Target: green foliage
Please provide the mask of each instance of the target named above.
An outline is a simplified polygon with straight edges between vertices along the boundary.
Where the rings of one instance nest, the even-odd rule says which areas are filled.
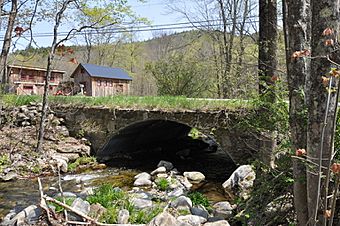
[[[87,197],[87,201],[91,204],[99,203],[100,204],[104,207],[106,208],[115,206],[116,204],[126,200],[127,199],[126,194],[122,191],[117,191],[113,189],[111,185],[107,184],[104,184],[95,190],[93,195],[91,195]]]
[[[68,171],[72,172],[73,171],[79,166],[81,165],[85,165],[89,164],[96,163],[96,158],[94,157],[90,157],[92,156],[88,157],[84,156],[85,157],[80,157],[74,162],[70,164],[68,164]]]
[[[64,212],[64,207],[60,206],[57,204],[51,202],[48,204],[55,207],[55,211],[58,213],[62,212],[63,210]],[[65,197],[65,204],[68,204],[66,205],[71,206],[73,202],[76,199],[73,197]],[[58,197],[55,199],[61,202],[63,202],[63,199],[60,197]]]
[[[189,133],[188,136],[192,137],[193,139],[197,139],[201,137],[202,135],[202,134],[198,129],[194,128],[192,128]]]
[[[189,210],[185,209],[179,209],[178,212],[179,215],[182,216],[191,214],[191,212]]]
[[[99,203],[108,210],[100,217],[100,221],[104,223],[113,224],[117,223],[117,217],[119,210],[124,209],[128,210],[130,214],[130,220],[129,218],[130,223],[140,224],[144,224],[149,222],[153,218],[160,213],[164,209],[160,206],[156,206],[150,209],[144,210],[140,210],[136,209],[130,201],[128,195],[124,192],[120,190],[114,190],[110,184],[104,184],[95,190],[94,195],[87,197],[87,200],[90,204]]]
[[[334,150],[336,154],[335,157],[336,160],[340,160],[340,111],[338,111],[338,113],[336,121],[336,125],[334,139]]]
[[[167,58],[148,65],[146,67],[146,71],[148,72],[155,78],[158,89],[158,93],[161,95],[169,95],[178,96],[195,97],[202,96],[202,92],[203,93],[208,90],[210,84],[207,80],[206,73],[203,69],[204,69],[197,59],[193,58],[189,58],[184,54],[180,54],[172,55]]]
[[[288,225],[294,221],[294,208],[289,204],[293,203],[292,196],[293,179],[291,158],[289,154],[285,155],[281,155],[276,161],[277,166],[274,170],[259,161],[254,161],[253,166],[257,174],[254,187],[248,200],[239,199],[234,201],[238,204],[237,212],[239,213],[234,220],[244,223],[241,225],[246,225],[250,222],[255,225]],[[271,214],[268,214],[268,204],[270,204],[279,207],[276,209],[282,208],[279,212],[275,212]]]
[[[188,196],[191,200],[194,206],[201,205],[205,207],[207,209],[211,209],[211,204],[209,202],[208,198],[203,194],[199,192],[195,191],[188,193]]]
[[[11,163],[8,155],[6,154],[1,154],[0,157],[0,173],[2,173],[5,168]]]
[[[230,109],[230,110],[242,108],[252,108],[253,103],[245,100],[216,100],[194,99],[189,99],[179,96],[174,97],[172,96],[145,96],[141,97],[137,96],[118,96],[98,97],[76,96],[49,96],[49,102],[52,104],[63,104],[79,106],[104,106],[116,108],[117,107],[139,109],[156,109],[172,110],[176,109],[201,110],[223,110]],[[32,102],[41,102],[41,96],[29,96],[7,95],[3,95],[2,101],[5,105],[14,106],[26,105]]]
[[[137,210],[135,209],[134,211],[130,212],[130,223],[137,224],[144,224],[148,223],[155,217],[164,210],[163,209],[163,208],[159,206],[157,206],[147,210]]]
[[[162,191],[166,191],[169,187],[170,185],[169,181],[165,178],[161,178],[157,180],[156,183],[157,187]]]

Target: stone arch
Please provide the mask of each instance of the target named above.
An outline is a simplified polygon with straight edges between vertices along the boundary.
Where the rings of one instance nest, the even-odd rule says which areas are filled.
[[[235,166],[228,154],[218,148],[214,149],[212,144],[199,139],[191,139],[188,135],[192,128],[191,126],[183,122],[163,119],[147,119],[140,121],[134,122],[114,133],[102,149],[97,152],[97,157],[99,161],[105,162],[110,165],[135,167],[149,169],[154,169],[157,164],[160,160],[165,160],[173,162],[181,171],[190,170],[196,170],[203,171],[208,177],[215,178],[221,178],[225,179],[225,173]]]

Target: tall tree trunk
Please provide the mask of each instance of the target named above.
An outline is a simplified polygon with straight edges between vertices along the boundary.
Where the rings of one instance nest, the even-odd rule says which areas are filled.
[[[328,98],[328,92],[322,82],[321,77],[327,75],[334,65],[328,60],[323,57],[329,54],[333,47],[330,43],[325,41],[330,39],[329,35],[322,34],[326,28],[334,29],[335,33],[332,38],[335,43],[340,21],[339,14],[340,0],[311,0],[312,14],[312,24],[311,49],[312,55],[310,84],[308,109],[307,145],[307,150],[308,158],[313,161],[319,166],[312,169],[307,175],[308,207],[309,217],[313,223],[312,225],[321,225],[324,220],[323,215],[326,207],[320,205],[325,198],[324,189],[325,182],[321,178],[327,173],[321,168],[319,168],[320,165],[327,168],[327,161],[331,158],[333,141],[331,136],[334,132],[334,125],[336,105],[336,92],[331,92]],[[333,82],[336,86],[337,81]]]
[[[12,38],[12,34],[14,27],[14,25],[16,18],[18,10],[18,1],[16,0],[12,0],[11,3],[11,11],[8,18],[8,22],[5,34],[4,40],[0,57],[1,58],[0,63],[0,64],[3,68],[2,77],[2,84],[7,84],[8,82],[8,77],[7,66],[8,56],[11,45]]]
[[[277,40],[278,36],[277,25],[277,0],[259,0],[259,58],[258,62],[259,74],[259,92],[264,94],[267,90],[265,85],[270,86],[275,85],[271,78],[276,74],[277,62]]]
[[[284,22],[285,40],[286,56],[287,74],[289,94],[289,116],[290,130],[293,152],[297,149],[306,149],[307,139],[307,116],[306,112],[307,108],[306,103],[306,99],[304,93],[306,83],[310,68],[309,59],[303,58],[293,59],[292,56],[294,52],[306,49],[310,49],[310,4],[309,0],[286,0],[283,4]],[[297,159],[293,159],[294,194],[294,204],[297,217],[298,225],[307,225],[308,219],[307,190],[306,167],[304,163]]]

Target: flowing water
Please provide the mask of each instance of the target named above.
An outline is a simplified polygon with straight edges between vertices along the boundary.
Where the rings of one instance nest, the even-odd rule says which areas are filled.
[[[97,171],[93,171],[89,173],[73,174],[64,174],[61,178],[62,187],[64,192],[69,192],[78,193],[82,191],[84,187],[88,187],[99,186],[100,184],[109,183],[113,185],[127,190],[133,186],[133,176],[142,171],[129,169],[108,167],[107,169]],[[40,197],[37,178],[32,179],[18,180],[0,183],[0,220],[12,209],[22,210],[28,206],[33,204],[37,205],[39,203]],[[206,195],[210,201],[215,202],[226,200],[221,187],[221,182],[209,181],[194,188]],[[57,177],[41,177],[44,193],[48,195],[53,196],[57,194],[59,185]]]

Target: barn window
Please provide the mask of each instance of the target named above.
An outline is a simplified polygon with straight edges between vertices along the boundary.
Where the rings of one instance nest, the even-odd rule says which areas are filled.
[[[97,80],[97,86],[101,86],[101,80]]]
[[[26,90],[33,90],[33,86],[23,86],[23,89]]]

